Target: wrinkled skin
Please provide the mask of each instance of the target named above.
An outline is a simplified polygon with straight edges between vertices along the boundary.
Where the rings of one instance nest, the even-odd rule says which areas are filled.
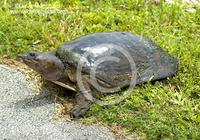
[[[25,54],[19,55],[18,55],[23,61],[23,62],[31,68],[33,69],[40,74],[46,79],[50,81],[59,81],[68,85],[69,85],[73,86],[76,90],[77,91],[76,98],[76,102],[77,104],[71,109],[70,113],[70,117],[73,118],[82,118],[83,116],[91,106],[91,100],[89,100],[84,96],[83,91],[80,91],[77,84],[76,83],[76,79],[75,75],[76,70],[72,68],[69,67],[66,69],[61,61],[56,56],[52,55],[53,54],[38,52],[30,51]],[[91,91],[91,85],[89,77],[87,74],[83,74],[82,79],[83,79],[83,83],[85,87],[86,90],[89,91]],[[88,93],[90,94],[94,97],[95,97],[99,94],[98,93],[97,91],[93,91],[93,94],[90,92]]]
[[[21,55],[18,55],[18,57],[22,58],[24,63],[40,74],[46,79],[51,81],[55,81],[61,78],[64,70],[64,66],[62,62],[56,57],[53,55],[46,53],[30,51],[25,54]]]

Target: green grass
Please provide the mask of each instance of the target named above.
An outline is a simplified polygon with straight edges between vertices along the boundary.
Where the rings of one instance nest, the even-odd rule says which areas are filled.
[[[139,136],[145,139],[200,139],[200,45],[200,6],[192,4],[176,3],[172,4],[168,4],[162,1],[158,2],[139,0],[132,1],[130,0],[121,0],[117,1],[107,0],[106,2],[102,0],[98,1],[87,0],[83,1],[73,0],[64,1],[48,0],[49,1],[40,0],[41,4],[46,6],[36,6],[39,2],[31,1],[27,2],[23,0],[18,1],[12,0],[4,0],[0,2],[0,59],[11,58],[16,60],[16,55],[27,52],[28,50],[43,51],[43,52],[54,49],[60,44],[82,35],[95,32],[110,31],[118,30],[131,32],[143,35],[155,41],[166,51],[170,54],[180,59],[180,64],[175,76],[154,83],[149,83],[138,85],[127,99],[115,105],[109,106],[100,106],[94,103],[86,115],[84,119],[89,120],[95,116],[98,120],[108,124],[116,123],[123,127],[130,132],[134,132]],[[189,11],[188,9],[194,9],[194,12]],[[48,11],[52,12],[54,9],[54,13],[48,13]],[[119,96],[117,93],[113,96]],[[30,13],[26,13],[28,9]]]

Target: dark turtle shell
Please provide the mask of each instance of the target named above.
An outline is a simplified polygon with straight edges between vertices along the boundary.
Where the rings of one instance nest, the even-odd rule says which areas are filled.
[[[77,67],[81,63],[84,70],[88,72],[95,71],[95,76],[100,78],[109,83],[115,85],[119,85],[122,87],[130,84],[131,77],[133,76],[133,72],[137,71],[137,76],[136,83],[140,83],[145,82],[150,79],[152,80],[156,80],[164,78],[173,74],[177,70],[179,60],[176,58],[166,53],[161,47],[151,40],[145,37],[140,35],[127,32],[119,32],[116,31],[112,32],[104,32],[94,33],[79,37],[75,39],[58,46],[57,51],[57,57],[61,59],[65,66],[73,66]],[[129,63],[135,63],[136,68],[131,64]]]

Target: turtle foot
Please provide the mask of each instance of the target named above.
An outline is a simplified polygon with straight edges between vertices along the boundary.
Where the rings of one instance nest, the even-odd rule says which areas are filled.
[[[79,105],[76,105],[71,109],[70,114],[70,118],[83,118],[84,116],[84,115],[90,107],[90,105],[80,107]]]

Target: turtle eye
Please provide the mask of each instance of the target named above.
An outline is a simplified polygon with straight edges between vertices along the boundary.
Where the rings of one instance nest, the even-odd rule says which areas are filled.
[[[35,55],[36,54],[32,52],[31,51],[30,56],[34,57]]]

